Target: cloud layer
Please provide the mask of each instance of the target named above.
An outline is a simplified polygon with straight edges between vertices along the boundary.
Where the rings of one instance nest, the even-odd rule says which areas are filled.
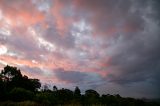
[[[160,75],[160,45],[159,41],[160,37],[159,27],[160,27],[159,1],[157,0],[152,1],[148,0],[129,0],[124,2],[123,0],[44,0],[27,0],[29,1],[19,0],[14,1],[6,0],[1,0],[0,3],[0,70],[7,64],[16,66],[22,70],[22,73],[29,75],[31,77],[37,77],[44,83],[56,84],[61,87],[67,87],[73,89],[76,85],[80,86],[82,90],[89,89],[89,88],[97,90],[101,93],[118,93],[123,96],[157,98],[160,94],[160,85],[159,81]]]

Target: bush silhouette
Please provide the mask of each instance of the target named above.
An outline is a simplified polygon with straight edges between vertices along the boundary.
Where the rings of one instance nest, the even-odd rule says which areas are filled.
[[[13,88],[9,93],[10,99],[14,101],[20,101],[29,100],[33,100],[34,96],[34,93],[28,90],[21,88]]]
[[[8,91],[9,92],[12,88],[19,87],[17,88],[22,88],[35,92],[33,91],[37,91],[41,86],[41,82],[40,84],[39,79],[31,79],[27,77],[29,76],[24,75],[24,76],[22,75],[20,70],[15,67],[9,66],[7,64],[6,68],[5,66],[3,71],[2,69],[0,76],[2,78],[0,78],[2,82],[1,81],[0,83],[3,83],[5,85],[5,89],[4,87],[0,89],[4,89]]]

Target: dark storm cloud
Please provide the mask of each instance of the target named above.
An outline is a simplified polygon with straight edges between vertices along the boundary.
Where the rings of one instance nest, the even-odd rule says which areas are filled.
[[[145,6],[141,7],[136,5],[136,1],[129,0],[124,2],[121,0],[100,0],[102,1],[94,0],[76,0],[78,1],[74,4],[77,4],[77,11],[78,11],[82,12],[82,16],[84,16],[87,21],[88,22],[92,24],[96,33],[95,33],[98,37],[99,35],[108,36],[112,36],[118,33],[119,32],[135,32],[139,30],[143,29],[143,25],[144,21],[142,18],[142,15],[141,10],[146,6],[147,2],[144,2],[143,5]],[[139,9],[136,9],[137,8]]]
[[[141,15],[143,16],[143,24],[142,24],[144,28],[135,34],[133,33],[127,34],[127,37],[122,34],[119,35],[120,40],[119,38],[117,41],[113,46],[117,45],[117,47],[115,47],[115,51],[111,55],[110,67],[112,71],[111,74],[108,75],[107,79],[114,83],[123,84],[129,84],[142,82],[146,83],[152,83],[154,88],[158,91],[156,93],[160,94],[160,92],[156,89],[160,89],[159,83],[160,73],[159,75],[160,65],[160,45],[159,41],[160,37],[160,33],[158,28],[160,27],[158,23],[160,22],[160,20],[159,19],[155,20],[153,14],[156,14],[153,12],[157,12],[158,11],[154,9],[154,5],[147,4],[146,8],[151,8],[150,13],[146,10],[142,11]],[[141,8],[142,7],[138,8],[141,9]],[[138,19],[137,22],[139,21]]]
[[[152,83],[154,87],[159,95],[158,89],[160,89],[159,82],[160,75],[159,73],[160,67],[159,62],[160,64],[160,44],[159,42],[160,38],[159,23],[160,21],[158,17],[160,16],[158,12],[159,10],[158,4],[159,4],[158,0],[153,1],[145,0],[130,0],[126,1],[118,0],[100,0],[102,1],[94,0],[77,0],[76,4],[78,8],[77,11],[84,12],[84,14],[82,13],[86,20],[94,26],[97,35],[99,38],[101,34],[107,38],[102,40],[105,46],[105,42],[107,46],[101,48],[106,52],[106,56],[108,56],[108,51],[110,58],[106,69],[108,73],[105,80],[110,81],[113,83],[122,84],[130,84],[143,82],[144,83]],[[110,37],[108,41],[108,36]]]

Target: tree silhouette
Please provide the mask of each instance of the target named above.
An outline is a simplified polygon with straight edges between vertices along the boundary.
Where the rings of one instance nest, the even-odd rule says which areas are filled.
[[[57,91],[58,89],[54,84],[53,89],[53,91]]]
[[[60,104],[66,104],[70,103],[73,98],[73,91],[70,91],[72,90],[61,88],[63,89],[58,90],[57,93],[57,97],[59,101]]]
[[[21,88],[16,88],[12,89],[9,93],[10,97],[10,99],[14,101],[18,101],[31,100],[34,98],[34,93],[28,90]]]
[[[3,77],[8,81],[16,80],[18,78],[22,78],[22,74],[21,74],[20,70],[19,70],[15,67],[10,66],[6,65],[8,66],[4,67],[4,71],[3,69],[1,73],[2,77]]]
[[[77,97],[81,96],[81,92],[79,88],[78,89],[77,85],[74,91],[74,96]]]
[[[86,103],[89,104],[99,104],[99,97],[100,95],[94,90],[90,89],[85,91],[85,95]]]
[[[22,75],[20,71],[20,70],[15,67],[10,66],[6,65],[8,66],[4,67],[4,70],[1,71],[1,80],[5,83],[6,87],[6,90],[9,91],[13,88],[18,87],[18,88],[22,88],[33,91],[37,91],[37,89],[41,87],[41,82],[40,84],[39,79],[30,79],[26,76],[24,75],[23,77]]]

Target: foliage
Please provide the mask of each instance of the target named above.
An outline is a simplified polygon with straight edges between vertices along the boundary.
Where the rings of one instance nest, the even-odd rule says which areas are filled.
[[[1,71],[0,78],[1,76],[0,81],[1,79],[0,84],[3,82],[3,84],[6,86],[0,89],[3,89],[9,92],[12,88],[18,87],[19,88],[23,88],[34,92],[35,91],[41,87],[41,82],[40,84],[39,79],[30,79],[26,76],[25,75],[23,76],[20,71],[21,70],[19,70],[15,67],[10,66],[6,65],[8,66],[4,67],[4,70]]]
[[[85,93],[85,101],[86,103],[84,104],[99,104],[99,96],[100,96],[95,90],[89,89],[91,90],[86,90]]]
[[[74,92],[74,96],[78,98],[81,96],[81,92],[79,88],[77,87],[76,87]]]
[[[21,88],[14,88],[10,91],[9,95],[10,99],[14,101],[18,101],[31,100],[34,98],[34,93],[28,90]]]

